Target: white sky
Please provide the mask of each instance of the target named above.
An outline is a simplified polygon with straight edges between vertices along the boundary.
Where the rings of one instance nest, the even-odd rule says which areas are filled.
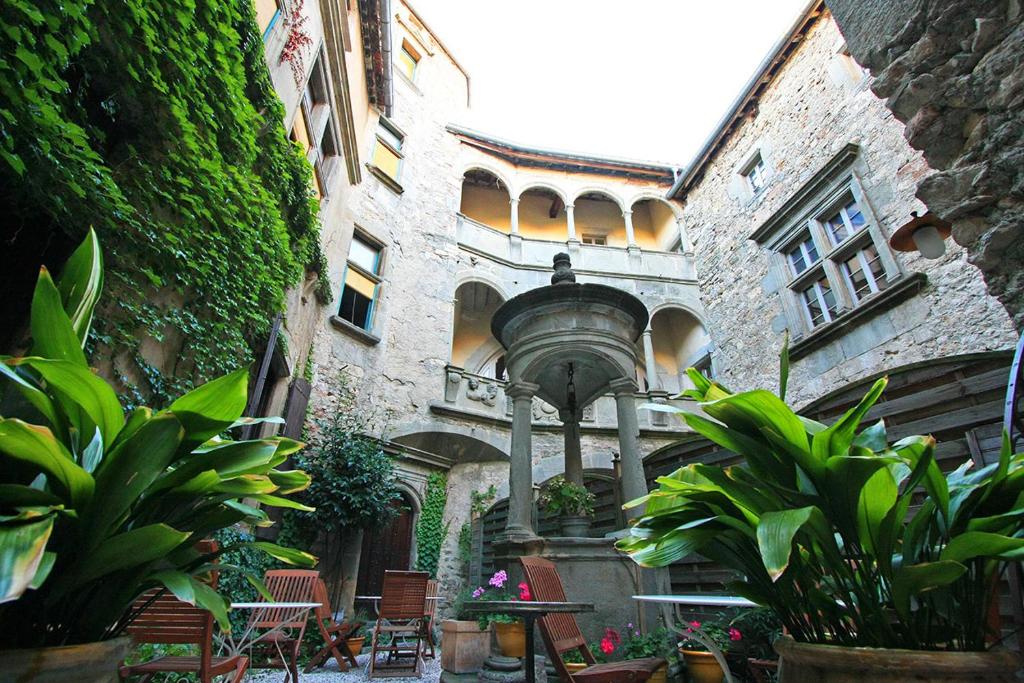
[[[472,109],[462,124],[493,135],[529,145],[687,165],[765,55],[806,5],[808,0],[521,0],[411,0],[415,8],[471,75]]]

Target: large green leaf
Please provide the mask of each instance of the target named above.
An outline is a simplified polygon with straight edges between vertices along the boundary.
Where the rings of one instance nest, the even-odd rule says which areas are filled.
[[[22,485],[10,484],[0,484],[0,508],[61,506],[65,502],[58,497],[46,491]]]
[[[272,470],[267,474],[270,478],[279,488],[279,493],[283,495],[293,493],[304,490],[310,486],[311,482],[311,477],[306,472],[299,470]]]
[[[306,512],[314,512],[315,508],[303,504],[297,501],[282,497],[265,494],[258,494],[250,497],[254,500],[269,506],[293,509]]]
[[[949,560],[916,564],[902,567],[896,572],[892,589],[896,610],[904,620],[909,620],[911,607],[911,598],[923,592],[947,585],[956,580],[966,572],[966,567],[961,563]]]
[[[91,227],[84,241],[78,246],[64,265],[58,283],[58,288],[64,307],[82,347],[86,344],[93,316],[93,311],[102,291],[104,278],[102,253],[96,233]]]
[[[46,380],[49,389],[54,393],[70,419],[74,421],[77,407],[91,419],[91,425],[77,424],[81,438],[92,437],[92,425],[99,427],[103,437],[103,442],[108,444],[113,442],[124,423],[124,414],[116,394],[107,382],[96,375],[87,367],[74,364],[68,361],[29,357],[18,361],[33,368]]]
[[[787,467],[788,461],[784,461],[774,456],[771,449],[762,441],[722,424],[693,413],[684,413],[683,418],[690,428],[721,446],[737,454],[745,457],[753,470],[762,476],[775,475],[785,482],[792,482],[793,466]]]
[[[180,486],[204,471],[213,470],[223,479],[248,473],[262,473],[269,469],[276,454],[277,444],[272,440],[254,440],[252,441],[228,442],[214,449],[193,453],[182,460],[174,470],[162,476],[155,486],[155,490]]]
[[[48,428],[29,424],[17,419],[8,419],[0,418],[0,453],[35,466],[61,487],[67,493],[74,508],[81,508],[91,499],[94,487],[93,477],[73,461],[72,456]]]
[[[174,401],[168,410],[175,414],[185,428],[185,440],[187,444],[197,445],[224,431],[240,418],[246,406],[247,398],[248,371],[245,367],[202,385]]]
[[[1005,536],[1000,534],[978,531],[971,531],[959,535],[953,538],[940,554],[940,559],[962,562],[978,557],[988,558],[1019,559],[1024,556],[1024,539]]]
[[[31,306],[30,326],[33,340],[32,355],[52,359],[65,360],[85,368],[87,364],[81,344],[70,319],[64,309],[60,294],[44,266],[40,271]]]
[[[262,550],[272,557],[281,561],[294,565],[308,567],[314,566],[318,560],[313,554],[298,550],[281,546],[273,543],[262,541],[254,541],[251,545]]]
[[[780,363],[779,384],[779,391],[778,395],[781,400],[785,400],[788,384],[788,380],[790,368],[789,347],[789,332],[788,329],[785,331],[783,343],[779,356]]]
[[[201,581],[197,580],[193,577],[191,580],[194,596],[198,606],[211,612],[216,620],[220,628],[224,631],[231,631],[231,626],[227,611],[229,606],[225,598],[220,595],[207,584]]]
[[[103,492],[103,496],[95,499],[84,517],[90,542],[99,542],[118,521],[164,471],[173,458],[179,446],[183,431],[175,415],[163,413],[153,417],[107,455],[95,475],[98,490]]]
[[[16,600],[33,582],[43,562],[46,546],[52,531],[55,516],[52,510],[43,508],[22,511],[17,518],[0,523],[0,603]]]
[[[191,576],[181,571],[175,570],[163,570],[153,574],[150,578],[166,587],[172,594],[180,600],[192,605],[196,605],[196,598]]]
[[[795,536],[805,525],[815,529],[818,540],[823,541],[822,534],[828,534],[827,525],[821,512],[817,507],[809,506],[801,508],[763,513],[757,528],[757,538],[762,560],[769,577],[775,582],[784,573],[789,564]]]
[[[857,405],[849,410],[831,426],[813,436],[812,443],[812,450],[816,459],[823,460],[846,453],[854,440],[854,436],[862,418],[878,399],[886,388],[888,380],[883,378],[876,381],[869,392],[859,401]]]
[[[857,505],[857,529],[862,546],[870,552],[884,556],[891,555],[894,541],[893,535],[886,521],[889,519],[889,513],[896,504],[898,496],[898,488],[889,468],[884,467],[875,471],[867,480],[861,488]]]
[[[179,531],[165,524],[152,524],[118,534],[106,539],[62,575],[63,581],[59,589],[55,591],[58,595],[106,575],[128,568],[142,566],[163,558],[169,553],[183,543],[189,536],[188,532]]]
[[[15,366],[16,360],[0,361],[0,376],[7,379],[21,394],[49,423],[50,427],[58,433],[63,433],[65,428],[64,422],[51,398],[33,381],[19,373]]]

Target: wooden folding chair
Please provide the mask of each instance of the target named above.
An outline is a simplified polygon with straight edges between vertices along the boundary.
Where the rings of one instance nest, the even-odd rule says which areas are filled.
[[[198,644],[200,653],[198,657],[180,656],[164,656],[142,663],[129,665],[121,663],[118,672],[121,681],[133,676],[141,676],[144,683],[158,673],[195,673],[201,683],[210,683],[215,676],[231,675],[230,682],[238,683],[242,680],[249,665],[248,658],[241,655],[222,657],[213,656],[213,639],[214,617],[210,612],[180,600],[163,588],[149,590],[138,598],[132,606],[132,611],[136,613],[126,630],[136,643],[171,644]],[[213,552],[217,545],[204,542],[200,547],[201,552]],[[212,587],[216,588],[218,573],[212,571],[209,581]]]
[[[252,627],[256,629],[271,629],[271,631],[256,638],[253,643],[253,648],[268,659],[253,664],[254,668],[277,668],[286,670],[286,682],[299,683],[298,659],[309,613],[303,612],[300,618],[294,609],[278,608],[254,610]],[[275,602],[315,602],[316,585],[319,580],[319,572],[315,570],[270,570],[265,573],[264,582]]]
[[[315,619],[324,642],[324,647],[313,656],[304,669],[304,673],[309,673],[314,669],[322,665],[329,656],[333,656],[337,662],[341,671],[346,671],[349,667],[357,664],[355,657],[347,645],[347,639],[354,637],[364,623],[349,621],[342,623],[335,622],[330,606],[326,585],[323,580],[319,579],[316,584],[316,594],[315,601],[322,605],[315,610]]]
[[[429,580],[427,584],[427,590],[424,608],[423,634],[424,650],[424,658],[432,659],[436,656],[435,649],[434,636],[435,620],[437,608],[437,600],[439,585],[438,580]]]
[[[368,677],[401,676],[421,676],[423,663],[422,647],[426,597],[429,574],[425,572],[389,571],[385,573],[378,617],[373,635]],[[402,664],[401,659],[413,657],[412,665]],[[378,654],[387,654],[386,662],[377,661]],[[381,642],[384,635],[390,638],[387,644]]]
[[[551,613],[538,619],[547,653],[554,664],[560,678],[565,683],[620,683],[646,681],[659,668],[667,665],[664,658],[647,658],[597,664],[579,628],[574,615],[567,613]],[[533,600],[543,602],[566,602],[566,595],[559,575],[553,563],[541,557],[520,557],[520,561]],[[565,665],[563,653],[576,649],[588,666],[580,671],[571,674]]]

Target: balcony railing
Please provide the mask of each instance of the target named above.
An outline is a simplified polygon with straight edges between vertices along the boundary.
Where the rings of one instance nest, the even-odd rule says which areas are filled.
[[[693,256],[677,252],[646,251],[631,252],[624,247],[591,245],[515,237],[457,213],[457,242],[465,248],[512,264],[533,267],[550,268],[553,256],[558,253],[568,251],[572,259],[574,269],[577,273],[692,281],[696,279]]]
[[[447,365],[445,371],[443,402],[434,403],[432,407],[435,412],[457,417],[511,425],[512,400],[504,395],[506,382],[467,371],[457,366]],[[614,430],[617,426],[615,399],[610,394],[599,398],[583,409],[581,428]],[[663,431],[689,431],[680,420],[667,414],[648,410],[637,410],[641,429]],[[535,396],[533,400],[533,423],[535,427],[561,427],[557,409]],[[670,400],[662,394],[636,393],[637,405],[651,401],[663,402],[692,411],[696,408],[692,400]]]

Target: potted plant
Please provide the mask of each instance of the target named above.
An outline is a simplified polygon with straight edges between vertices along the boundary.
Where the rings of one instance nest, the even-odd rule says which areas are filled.
[[[276,469],[302,444],[282,437],[237,442],[222,436],[234,427],[255,421],[240,417],[247,403],[248,372],[243,369],[194,389],[160,412],[140,407],[126,415],[112,388],[88,367],[83,349],[104,278],[98,239],[92,232],[66,263],[61,279],[55,283],[44,267],[39,276],[31,308],[32,347],[28,356],[0,358],[0,389],[5,391],[0,423],[0,620],[6,627],[0,635],[0,672],[18,681],[112,681],[130,642],[121,636],[130,617],[129,607],[142,592],[157,586],[213,612],[222,629],[229,629],[227,600],[196,577],[208,572],[216,556],[195,551],[196,543],[213,532],[238,523],[269,525],[267,513],[251,505],[251,501],[273,506],[295,505],[283,496],[309,485],[306,473]],[[312,555],[254,540],[247,544],[286,562],[310,567],[316,562]],[[221,572],[235,570],[221,563]]]
[[[586,537],[591,523],[595,498],[584,486],[567,481],[562,475],[551,478],[542,488],[538,502],[541,507],[550,514],[558,516],[563,535],[567,537]]]
[[[614,628],[606,627],[602,638],[596,642],[591,642],[587,646],[596,664],[604,663],[608,661],[622,641],[621,635]],[[590,666],[584,659],[579,649],[575,648],[566,652],[562,656],[567,670],[571,673],[576,673]]]
[[[890,444],[882,420],[862,429],[861,422],[885,389],[886,379],[878,380],[861,402],[830,426],[797,415],[784,401],[789,361],[784,347],[779,396],[763,390],[734,393],[691,368],[687,371],[695,388],[684,393],[697,401],[706,416],[679,411],[690,428],[745,458],[744,465],[727,467],[692,463],[659,480],[659,489],[632,505],[646,503],[646,511],[618,546],[643,566],[664,566],[696,551],[738,572],[741,579],[729,585],[730,590],[773,610],[791,635],[777,641],[785,678],[793,680],[846,680],[852,675],[883,681],[904,680],[942,668],[943,680],[1010,680],[1019,663],[1015,655],[986,648],[988,613],[1005,560],[1020,558],[1024,551],[1024,519],[1020,504],[1024,490],[1023,454],[1013,455],[1006,434],[998,462],[971,472],[971,461],[944,475],[934,459],[936,442],[931,436],[910,436]]]
[[[480,630],[488,629],[492,623],[500,651],[505,657],[525,657],[525,625],[521,619],[505,614],[496,613],[479,616],[478,623]],[[489,579],[487,588],[480,586],[472,592],[471,599],[485,601],[531,600],[528,585],[523,581],[518,586],[518,594],[505,590],[510,578],[504,570],[499,570]]]
[[[471,593],[468,589],[460,592],[457,596],[453,606],[455,618],[441,621],[441,666],[443,670],[457,674],[478,672],[490,653],[491,630],[489,623],[482,625],[477,617],[465,613],[463,608],[466,602],[471,600]]]
[[[675,638],[665,628],[659,628],[644,633],[632,623],[627,622],[621,642],[620,653],[623,660],[663,657],[670,661],[675,659],[673,651]],[[647,679],[649,683],[663,683],[667,682],[668,668],[667,664],[658,669]]]
[[[742,640],[742,633],[734,627],[725,625],[724,620],[720,617],[702,622],[692,621],[680,630],[683,634],[678,650],[685,664],[687,672],[693,683],[721,683],[724,677],[724,671],[720,659],[715,655],[725,655],[731,650],[734,643]]]

